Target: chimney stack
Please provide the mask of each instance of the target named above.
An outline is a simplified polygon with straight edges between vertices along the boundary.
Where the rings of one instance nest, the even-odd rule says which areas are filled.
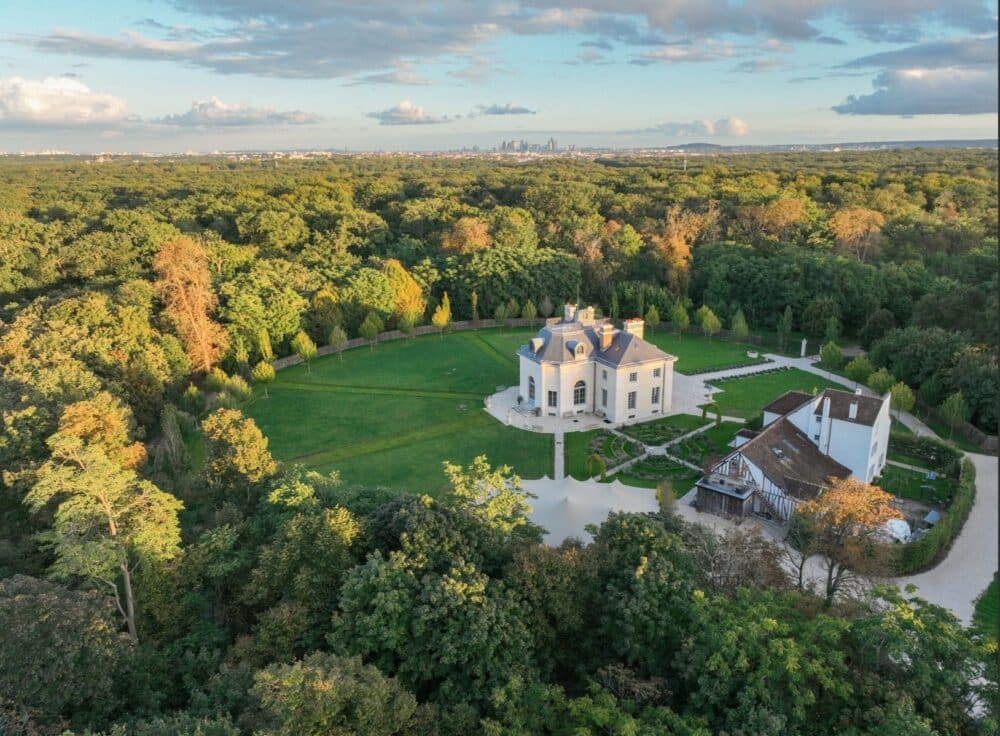
[[[600,342],[600,350],[607,350],[610,346],[613,340],[614,326],[609,322],[604,322],[599,326],[598,331]]]
[[[624,331],[641,339],[643,339],[644,331],[644,319],[637,317],[635,318],[625,319],[623,322]]]
[[[576,317],[577,305],[568,303],[564,305],[564,315],[563,322],[570,322],[575,321]]]
[[[851,402],[849,406],[848,417],[851,420],[856,420],[858,411],[858,402],[856,399]]]

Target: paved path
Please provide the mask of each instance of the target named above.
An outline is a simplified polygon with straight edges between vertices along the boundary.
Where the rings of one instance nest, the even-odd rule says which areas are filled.
[[[893,460],[886,460],[886,464],[924,474],[931,472],[929,469]]]
[[[894,582],[902,586],[912,584],[918,587],[918,595],[932,602],[950,609],[966,624],[971,623],[975,598],[988,586],[998,566],[997,522],[998,516],[998,466],[996,456],[968,453],[968,457],[976,467],[976,500],[964,527],[954,542],[946,558],[934,568],[918,575],[895,579]]]
[[[559,480],[565,478],[565,433],[561,430],[556,430],[554,434],[554,479]]]

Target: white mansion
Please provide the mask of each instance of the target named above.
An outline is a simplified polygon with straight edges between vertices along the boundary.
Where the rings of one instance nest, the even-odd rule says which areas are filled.
[[[636,422],[667,413],[670,407],[674,358],[643,339],[643,319],[625,319],[622,330],[616,329],[608,319],[595,319],[593,307],[577,309],[576,304],[566,304],[563,317],[549,319],[537,336],[518,350],[520,369],[520,405],[541,414],[560,417],[571,417],[578,414],[593,413],[617,424]]]

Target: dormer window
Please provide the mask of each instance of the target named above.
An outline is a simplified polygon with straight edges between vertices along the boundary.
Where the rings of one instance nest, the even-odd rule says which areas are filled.
[[[584,353],[584,347],[582,344],[577,346],[575,350],[575,354],[577,358],[583,357]]]

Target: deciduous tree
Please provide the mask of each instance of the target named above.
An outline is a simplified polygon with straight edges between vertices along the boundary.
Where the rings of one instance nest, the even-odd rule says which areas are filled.
[[[264,397],[268,399],[268,385],[276,379],[276,372],[273,366],[265,360],[260,360],[254,367],[252,371],[252,377],[254,381],[262,385],[264,392]]]
[[[852,254],[861,262],[865,262],[874,255],[880,240],[882,226],[885,224],[885,217],[878,211],[857,207],[838,210],[830,219],[829,227],[839,247],[845,252]]]
[[[708,337],[710,343],[712,338],[721,328],[721,322],[712,310],[706,305],[702,305],[697,311],[697,317],[698,323],[704,334]]]
[[[327,338],[327,342],[338,354],[339,359],[343,360],[343,350],[348,338],[343,328],[338,325],[331,330]]]
[[[520,477],[511,474],[512,468],[505,466],[491,468],[486,457],[481,455],[476,457],[470,465],[465,467],[447,462],[444,463],[444,470],[450,484],[449,494],[459,505],[491,527],[505,534],[511,534],[520,527],[530,525],[527,516],[531,509],[527,499],[531,496],[522,489]]]
[[[858,355],[846,364],[845,371],[846,376],[857,384],[866,384],[873,371],[873,366],[866,356],[862,355]]]
[[[955,428],[962,422],[967,420],[969,412],[968,408],[961,391],[950,395],[941,405],[940,410],[949,425],[949,440],[953,437]]]
[[[443,332],[451,322],[452,317],[451,312],[450,300],[447,292],[445,292],[440,303],[435,309],[433,313],[431,322],[438,330],[443,337]]]
[[[111,404],[99,414],[108,418],[106,426],[119,427],[107,433],[90,420],[99,416],[98,407],[73,405],[63,413],[58,431],[47,440],[52,457],[37,470],[35,483],[24,500],[36,513],[51,504],[54,508],[52,527],[41,535],[44,544],[50,548],[56,558],[50,570],[55,577],[64,579],[83,578],[100,585],[111,594],[131,637],[137,640],[136,599],[133,577],[143,563],[151,564],[171,559],[179,553],[180,537],[178,513],[183,506],[178,499],[139,477],[129,466],[131,453],[119,451],[126,438],[121,438],[124,410]]]
[[[749,327],[742,310],[738,308],[731,321],[731,325],[730,329],[735,339],[741,342],[746,340],[749,334]]]
[[[309,336],[303,331],[299,331],[292,340],[290,344],[291,350],[307,364],[307,372],[311,372],[311,360],[315,358],[317,354],[317,346]]]
[[[830,486],[816,498],[799,506],[795,513],[799,516],[797,522],[806,525],[813,553],[822,556],[825,573],[824,601],[827,607],[831,606],[836,595],[851,583],[858,582],[865,573],[876,572],[884,562],[880,557],[875,541],[885,523],[890,520],[901,518],[902,514],[890,505],[892,496],[879,488],[851,477],[846,479],[831,479]]]
[[[670,317],[671,324],[678,335],[682,335],[683,331],[690,325],[690,319],[687,310],[681,302],[678,302],[671,312]]]
[[[190,238],[182,237],[163,243],[153,263],[157,275],[156,290],[165,305],[165,312],[181,339],[194,370],[204,373],[208,371],[225,352],[228,344],[228,337],[224,328],[213,320],[212,316],[218,303],[211,281],[207,256],[203,248]]]
[[[910,412],[915,404],[915,395],[912,389],[907,385],[901,381],[893,384],[890,389],[891,399],[891,407],[895,412],[898,420],[900,413]]]

